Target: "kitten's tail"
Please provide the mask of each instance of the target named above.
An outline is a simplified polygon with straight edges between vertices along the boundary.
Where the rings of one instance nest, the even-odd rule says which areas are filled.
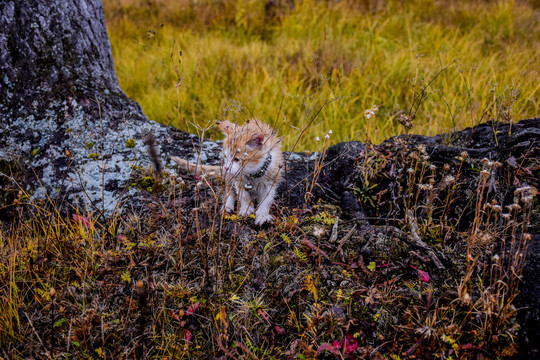
[[[174,156],[169,157],[178,164],[183,169],[189,172],[194,175],[205,175],[209,178],[222,178],[221,170],[222,171],[220,166],[206,165],[193,164],[184,159],[179,158]]]
[[[144,141],[145,145],[147,145],[150,158],[153,162],[154,166],[155,175],[158,176],[161,174],[162,170],[162,166],[156,146],[155,142],[155,138],[153,133],[149,133],[146,137]]]

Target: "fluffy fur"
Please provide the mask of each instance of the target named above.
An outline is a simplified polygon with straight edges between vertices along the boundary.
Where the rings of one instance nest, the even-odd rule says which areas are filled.
[[[284,161],[281,149],[281,139],[275,135],[275,131],[266,124],[257,120],[251,120],[240,126],[227,121],[219,122],[218,126],[226,136],[223,145],[223,162],[221,166],[197,165],[176,157],[170,157],[184,169],[195,175],[219,176],[225,180],[225,199],[223,207],[226,212],[233,212],[238,199],[239,215],[245,216],[255,213],[257,226],[274,220],[270,213],[270,208],[274,200],[277,187],[282,178],[282,169]],[[259,202],[255,212],[254,200]]]

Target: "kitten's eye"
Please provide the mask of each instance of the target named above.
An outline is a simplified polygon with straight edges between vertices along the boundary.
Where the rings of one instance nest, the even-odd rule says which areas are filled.
[[[235,157],[234,160],[235,162],[239,162],[241,160],[237,157]]]

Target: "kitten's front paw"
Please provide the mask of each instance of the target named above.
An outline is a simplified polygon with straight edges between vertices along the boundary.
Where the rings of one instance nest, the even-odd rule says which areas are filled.
[[[245,217],[246,217],[254,213],[254,208],[251,204],[249,207],[241,207],[239,211],[239,215]]]
[[[274,220],[273,216],[269,214],[264,214],[266,215],[257,215],[255,220],[255,224],[258,226],[262,225],[266,223],[273,223],[274,221]]]

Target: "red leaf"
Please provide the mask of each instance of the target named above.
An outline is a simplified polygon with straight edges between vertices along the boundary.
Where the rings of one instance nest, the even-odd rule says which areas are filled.
[[[352,335],[348,334],[345,339],[344,348],[345,354],[347,355],[356,350],[358,347],[357,341],[354,339]]]
[[[418,269],[418,271],[417,269],[418,275],[420,280],[427,283],[428,282],[430,281],[430,277],[428,273]]]
[[[178,315],[171,310],[169,310],[169,317],[170,315],[173,319],[178,321],[179,322],[181,321]]]
[[[325,344],[320,345],[317,350],[317,354],[319,354],[323,352],[324,351],[328,351],[333,354],[338,355],[340,355],[340,353],[338,349],[333,345],[328,343],[323,343]],[[336,342],[335,340],[334,343]]]
[[[83,226],[89,229],[94,229],[94,225],[85,217],[75,214],[72,215],[72,216],[74,220]]]
[[[275,327],[274,325],[274,328],[279,335],[283,335],[287,332],[284,329],[276,325]]]
[[[268,313],[265,310],[261,309],[257,309],[257,314],[263,318],[270,326],[271,324]]]
[[[420,280],[424,282],[428,282],[430,281],[430,277],[428,273],[419,269],[416,267],[412,265],[410,265],[410,267],[416,270]]]
[[[198,301],[197,303],[194,303],[189,306],[186,312],[186,315],[191,315],[195,313],[199,306],[199,305]]]
[[[340,349],[341,347],[341,345],[339,341],[336,340],[332,342],[332,344],[335,348]]]
[[[189,330],[185,330],[184,339],[189,343],[192,338],[192,334]]]

